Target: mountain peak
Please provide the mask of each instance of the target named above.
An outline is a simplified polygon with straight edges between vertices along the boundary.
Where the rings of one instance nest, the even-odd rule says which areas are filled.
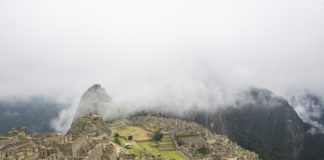
[[[74,119],[78,118],[90,112],[96,112],[100,114],[102,114],[110,108],[111,102],[111,98],[106,92],[104,88],[99,84],[94,84],[94,85],[87,89],[87,90],[82,96],[79,103]]]
[[[103,89],[101,86],[101,84],[95,84],[88,89],[88,90],[92,90]]]

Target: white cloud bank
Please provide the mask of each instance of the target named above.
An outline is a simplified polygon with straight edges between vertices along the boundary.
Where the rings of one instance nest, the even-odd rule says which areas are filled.
[[[85,89],[95,83],[101,83],[114,100],[119,101],[134,99],[156,103],[150,100],[155,98],[161,101],[168,101],[169,96],[165,97],[161,95],[170,95],[187,103],[195,96],[200,95],[207,101],[205,94],[220,100],[224,100],[222,95],[216,96],[219,91],[226,90],[226,94],[238,88],[250,85],[267,88],[281,95],[296,89],[309,89],[323,94],[324,82],[324,75],[322,70],[324,62],[324,0],[276,0],[270,1],[250,0],[246,1],[234,0],[165,0],[161,1],[149,0],[68,0],[47,1],[43,0],[11,0],[0,2],[0,97],[4,98],[10,96],[25,96],[41,94],[51,95],[60,98],[73,96],[77,102]]]

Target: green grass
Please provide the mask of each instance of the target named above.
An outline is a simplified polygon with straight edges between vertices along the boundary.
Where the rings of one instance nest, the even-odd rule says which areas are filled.
[[[185,160],[186,158],[186,157],[182,155],[182,154],[175,150],[173,151],[162,151],[158,150],[158,148],[153,147],[154,143],[154,142],[150,141],[152,142],[139,142],[138,144],[141,150],[139,151],[143,151],[145,147],[145,152],[148,153],[156,155],[160,155],[164,158],[168,159]]]
[[[135,126],[129,126],[122,122],[124,121],[119,121],[110,125],[110,129],[111,129],[113,133],[112,135],[116,134],[114,133],[119,133],[120,136],[127,136],[132,135],[134,140],[129,142],[122,138],[119,138],[121,145],[124,149],[124,151],[127,151],[128,153],[138,155],[138,156],[142,153],[148,153],[154,155],[159,155],[167,160],[173,160],[171,159],[180,160],[186,160],[187,158],[181,153],[176,150],[164,151],[160,151],[158,147],[157,149],[158,144],[153,142],[151,139],[152,137],[152,132],[154,127],[152,126],[148,123],[150,127],[152,130],[149,131],[143,128]],[[172,145],[172,143],[170,135],[166,135],[166,137],[164,137],[160,143],[161,143],[161,145],[167,144],[168,145]],[[134,146],[128,149],[123,146],[127,143],[130,143]]]
[[[151,133],[147,131],[142,128],[133,126],[128,126],[126,127],[111,127],[111,129],[113,133],[113,136],[115,133],[119,133],[120,136],[131,136],[129,135],[133,136],[134,141],[135,140],[144,140],[151,139]]]
[[[139,156],[142,153],[148,153],[154,155],[159,155],[164,158],[168,160],[174,159],[177,160],[186,160],[186,157],[179,152],[175,150],[171,151],[161,151],[157,148],[155,146],[156,144],[152,141],[143,141],[139,142],[133,141],[128,142],[125,140],[120,138],[121,146],[123,146],[127,143],[129,143],[133,144],[133,147],[128,149],[124,148],[124,150],[131,154],[134,154]]]

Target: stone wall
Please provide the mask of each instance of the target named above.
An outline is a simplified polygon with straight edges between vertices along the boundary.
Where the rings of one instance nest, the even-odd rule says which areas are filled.
[[[59,144],[58,146],[59,150],[63,152],[64,156],[73,156],[72,143],[67,143],[63,144]]]
[[[103,152],[102,153],[103,149],[102,151],[102,146],[101,144],[97,144],[95,147],[95,148],[88,152],[88,156],[84,158],[86,159],[83,160],[100,160],[101,157]]]
[[[116,148],[115,148],[114,144],[110,143],[108,144],[104,144],[103,147],[103,153],[101,159],[104,160],[116,160],[117,158],[118,157]]]

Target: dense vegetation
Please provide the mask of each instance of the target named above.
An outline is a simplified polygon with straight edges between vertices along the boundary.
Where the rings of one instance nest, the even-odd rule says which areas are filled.
[[[27,127],[29,131],[45,132],[54,131],[54,130],[51,126],[51,121],[56,118],[57,118],[61,110],[66,107],[67,104],[62,104],[57,102],[53,99],[49,97],[39,96],[35,96],[37,97],[32,97],[28,99],[20,100],[21,99],[0,100],[0,122],[6,122],[4,123],[0,123],[0,134],[6,133],[9,129],[21,126]]]

